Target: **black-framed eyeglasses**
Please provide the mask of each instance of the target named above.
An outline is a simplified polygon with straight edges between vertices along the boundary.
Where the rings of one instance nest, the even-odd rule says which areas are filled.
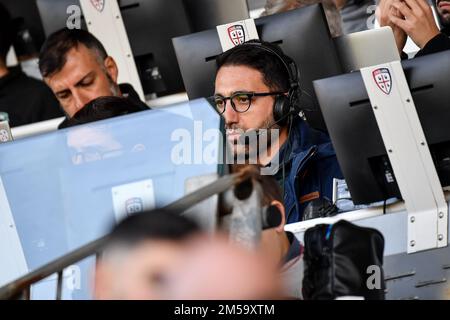
[[[226,101],[229,100],[231,101],[231,105],[234,111],[241,113],[248,111],[251,106],[252,101],[254,97],[261,97],[279,95],[285,94],[282,92],[268,92],[264,93],[246,92],[236,92],[228,97],[224,97],[218,94],[214,95],[214,104],[219,114],[224,114],[226,107]]]

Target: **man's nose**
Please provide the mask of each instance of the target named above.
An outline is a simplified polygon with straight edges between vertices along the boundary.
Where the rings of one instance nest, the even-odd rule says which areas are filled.
[[[91,101],[90,97],[89,97],[81,92],[76,92],[72,95],[74,95],[74,99],[75,105],[77,111],[82,109],[85,105]]]
[[[235,111],[231,104],[231,102],[229,99],[227,102],[226,100],[225,110],[223,114],[223,118],[224,117],[227,124],[236,123],[239,121],[239,113]]]

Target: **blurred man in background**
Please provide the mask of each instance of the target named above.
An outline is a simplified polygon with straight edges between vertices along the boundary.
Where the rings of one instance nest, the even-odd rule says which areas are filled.
[[[261,175],[258,167],[249,165],[247,166],[234,166],[234,172],[248,172],[253,182],[261,186],[262,193],[261,205],[266,211],[266,215],[276,215],[268,218],[271,221],[279,221],[278,225],[262,231],[261,235],[260,250],[265,257],[278,268],[280,274],[283,287],[283,297],[290,298],[302,299],[303,260],[302,255],[303,247],[293,233],[284,231],[286,220],[286,214],[281,191],[276,179],[272,176],[266,175]]]
[[[10,126],[14,127],[64,116],[57,101],[49,88],[42,82],[27,76],[20,70],[20,67],[12,68],[7,68],[7,55],[12,46],[14,38],[16,34],[16,26],[9,13],[4,6],[0,3],[0,112],[6,112],[9,116]]]
[[[258,252],[249,251],[239,246],[230,244],[228,239],[220,235],[204,235],[194,222],[177,214],[161,210],[155,210],[128,217],[114,228],[98,262],[95,271],[94,298],[101,300],[128,300],[195,299],[267,299],[280,297],[281,287],[277,271],[269,256],[265,256]]]
[[[444,0],[437,0],[436,5],[438,14],[444,26],[443,30],[439,30],[439,26],[436,23],[431,6],[426,0],[408,0],[404,1],[396,0],[381,0],[376,12],[381,26],[390,26],[393,30],[399,52],[402,54],[408,35],[421,50],[415,55],[417,57],[442,51],[450,50],[450,43],[448,27],[448,21],[450,18],[450,1]],[[403,54],[403,58],[407,57]]]
[[[276,299],[281,297],[281,288],[276,269],[268,259],[259,253],[250,251],[234,244],[230,244],[225,237],[218,236],[211,238],[201,237],[192,241],[182,255],[182,265],[173,265],[173,269],[169,272],[167,298],[177,300],[247,300]]]
[[[113,58],[109,56],[100,41],[87,31],[74,29],[70,30],[66,28],[51,34],[41,49],[39,67],[44,80],[52,90],[62,107],[66,115],[66,121],[71,118],[89,102],[103,96],[122,96],[131,100],[143,110],[149,110],[148,106],[140,100],[138,95],[130,84],[117,84],[119,71],[116,63]]]
[[[368,29],[368,22],[372,13],[371,9],[375,7],[375,0],[267,0],[265,7],[265,10],[262,15],[267,15],[286,11],[322,2],[330,29],[331,36],[335,37],[354,32],[362,31]]]
[[[373,21],[370,18],[374,11],[376,7],[377,0],[333,0],[340,11],[342,17],[344,34],[362,31],[370,29],[373,27],[370,23]]]
[[[170,267],[179,263],[178,259],[184,247],[184,242],[190,237],[200,233],[199,228],[194,222],[174,213],[158,210],[141,213],[127,218],[115,227],[96,267],[94,286],[94,299],[107,300],[115,299],[126,300],[130,299],[135,300],[162,299],[166,298],[167,292],[167,273]]]
[[[271,0],[267,0],[262,16],[283,12],[299,8],[309,5],[321,2],[323,4],[327,20],[331,35],[335,37],[339,36],[343,34],[343,29],[341,16],[337,7],[333,0]]]
[[[121,97],[110,96],[108,97],[103,97],[97,98],[91,101],[74,115],[73,117],[68,119],[64,123],[60,125],[59,129],[61,129],[74,126],[93,122],[133,113],[142,111],[142,108],[131,100]]]

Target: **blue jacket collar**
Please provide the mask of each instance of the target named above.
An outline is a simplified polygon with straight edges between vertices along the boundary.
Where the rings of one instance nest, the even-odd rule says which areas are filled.
[[[286,165],[289,163],[300,154],[305,152],[309,153],[312,149],[316,149],[315,156],[318,159],[336,155],[331,143],[329,137],[324,133],[310,127],[305,121],[298,117],[294,121],[288,139],[281,147],[277,156],[279,156],[279,167],[274,169],[275,174],[284,161]]]
[[[311,128],[305,121],[298,117],[294,121],[290,135],[288,140],[290,141],[291,145],[291,152],[289,156],[289,161],[294,157],[300,153],[310,149],[313,147],[318,147],[317,154],[318,158],[327,157],[331,155],[335,155],[333,148],[329,148],[330,140],[327,134],[318,130]],[[288,146],[288,142],[283,145],[283,149]]]

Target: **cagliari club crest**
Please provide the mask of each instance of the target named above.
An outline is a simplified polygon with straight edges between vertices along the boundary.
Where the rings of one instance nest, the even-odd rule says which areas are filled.
[[[144,205],[143,206],[143,201],[141,198],[135,197],[134,198],[128,199],[125,204],[125,207],[127,215],[130,215],[138,213],[143,211]]]
[[[102,12],[105,6],[105,0],[90,0],[92,4],[95,8],[97,11]]]
[[[389,69],[385,68],[381,68],[374,70],[372,74],[375,82],[380,90],[387,95],[389,95],[391,91],[392,87],[392,78]]]
[[[245,36],[244,27],[241,25],[233,25],[228,28],[228,34],[232,43],[236,46],[245,42]]]

